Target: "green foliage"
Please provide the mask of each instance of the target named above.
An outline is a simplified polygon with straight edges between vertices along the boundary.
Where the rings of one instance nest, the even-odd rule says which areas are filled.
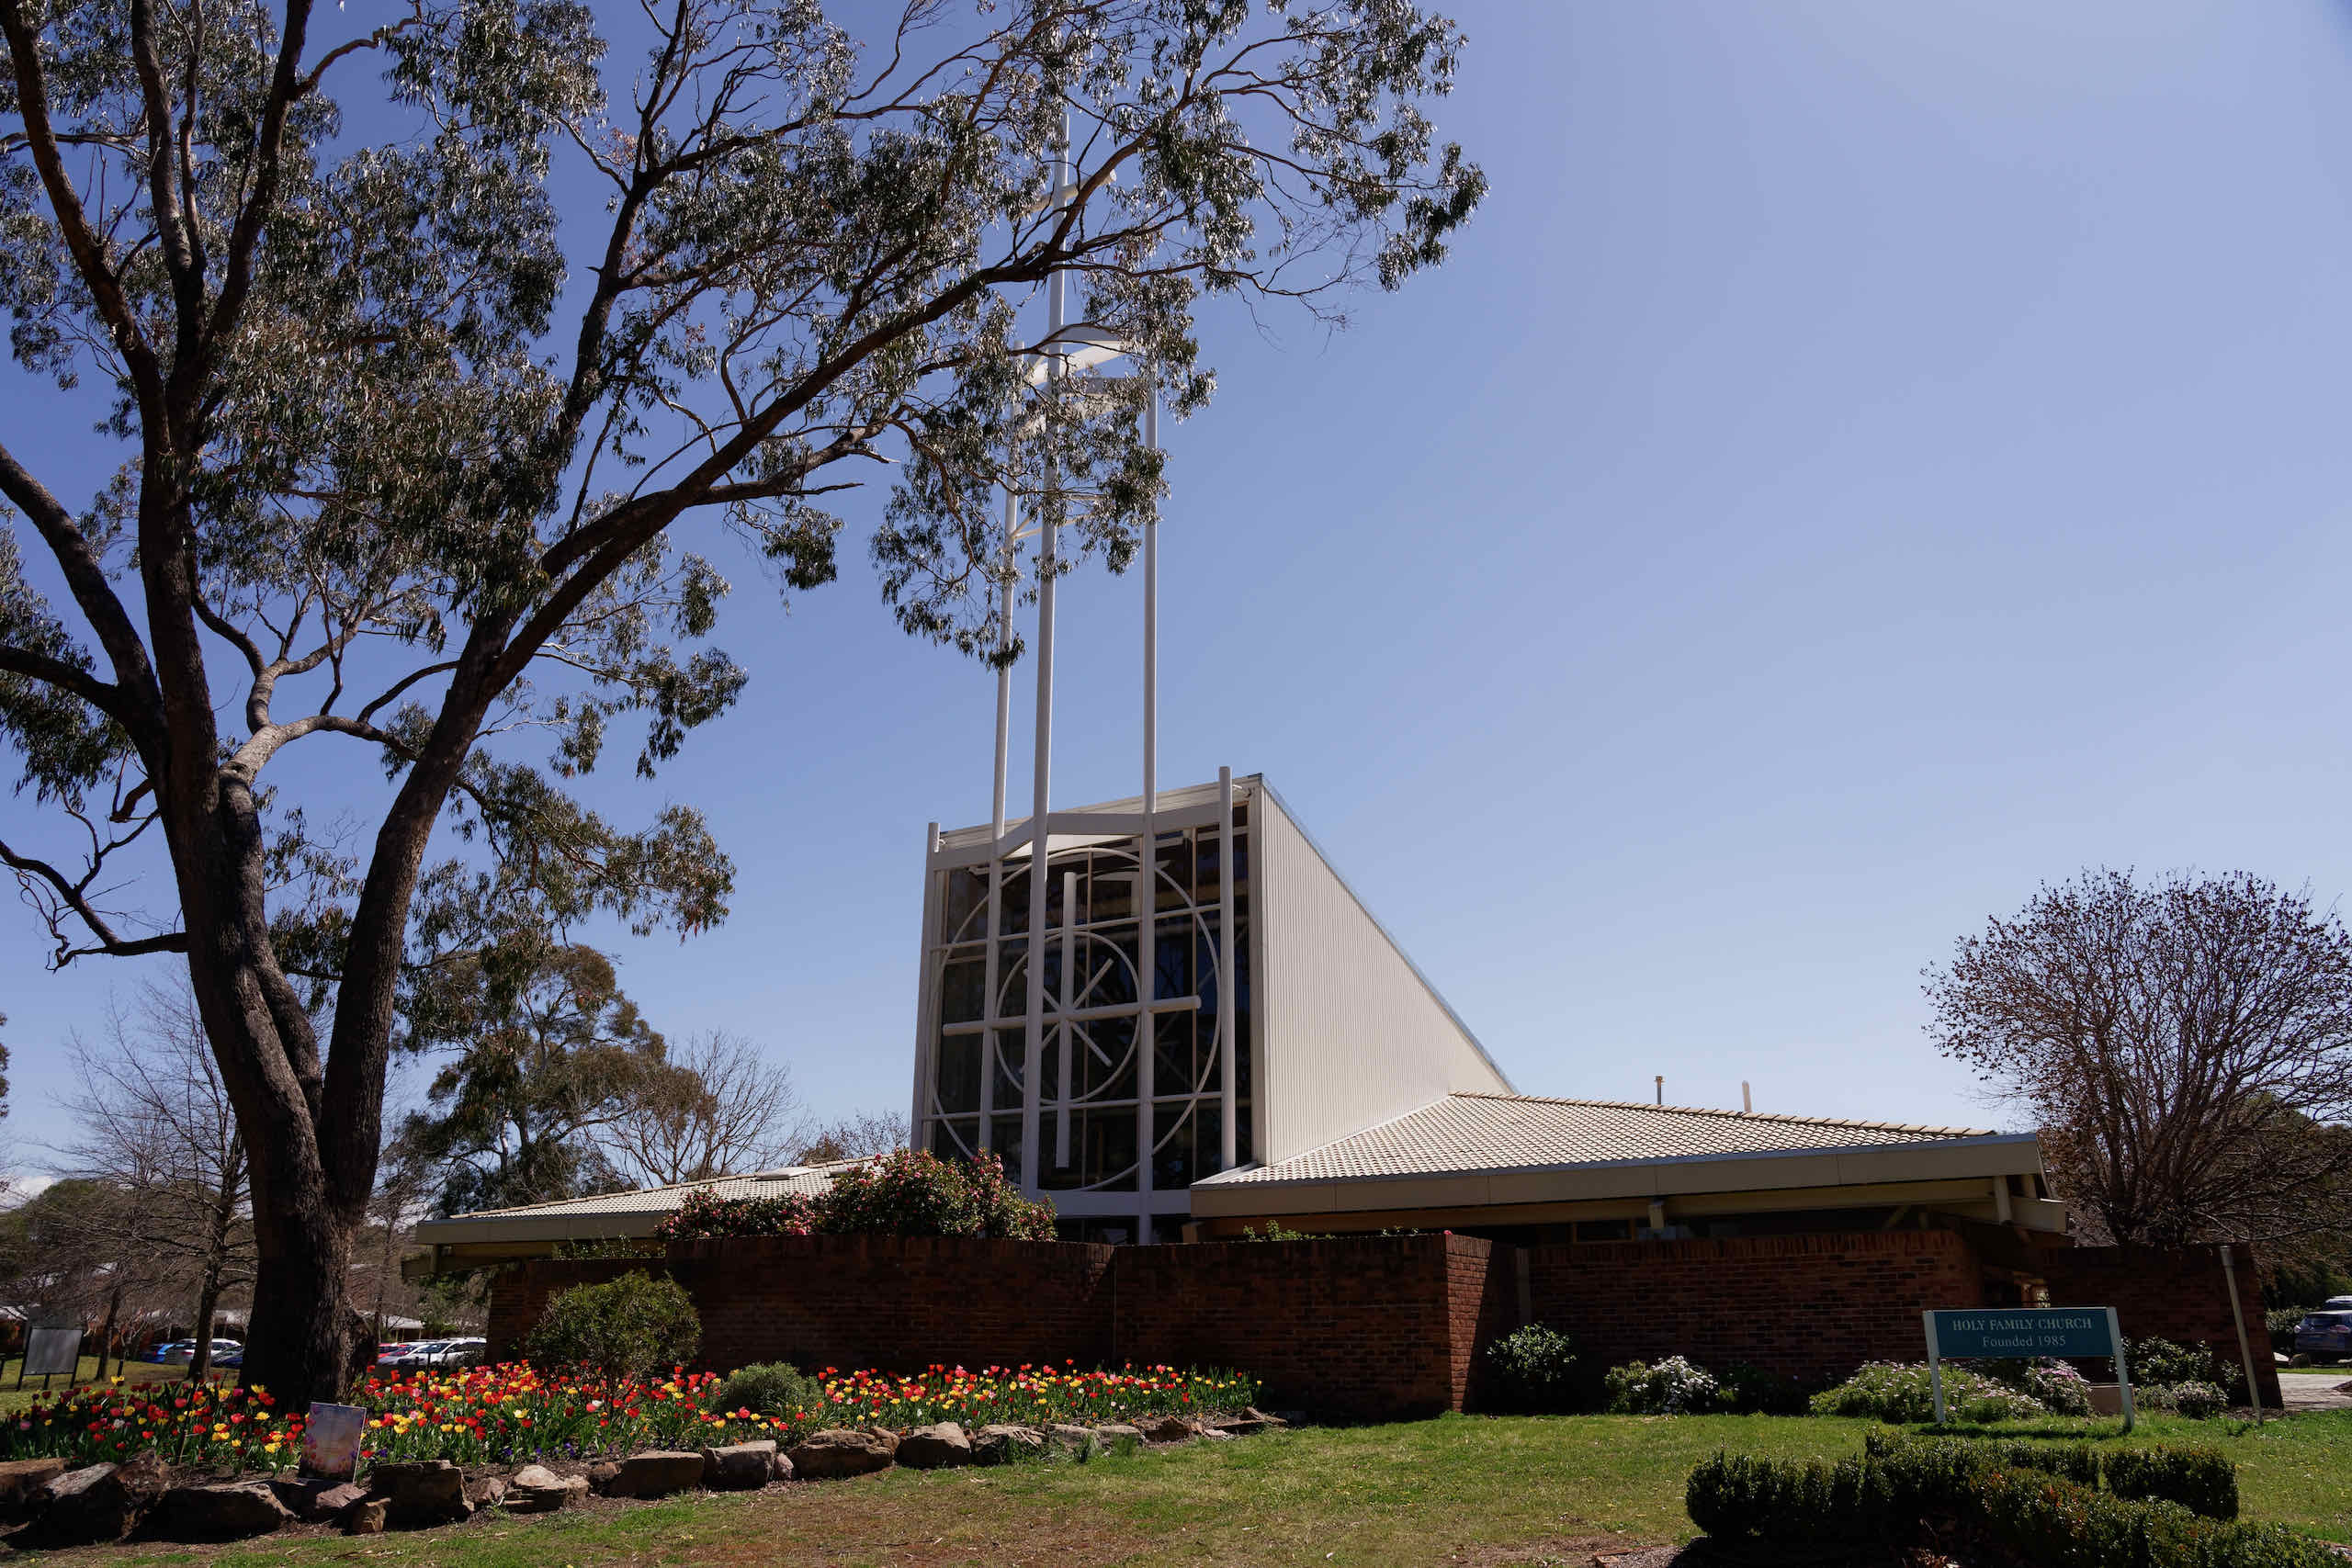
[[[1718,1396],[1718,1383],[1711,1374],[1678,1355],[1652,1364],[1636,1361],[1608,1370],[1603,1382],[1605,1409],[1617,1414],[1698,1414],[1714,1408]]]
[[[2129,1367],[2134,1383],[2154,1386],[2197,1382],[2223,1382],[2226,1379],[2225,1370],[2218,1353],[2206,1345],[2188,1345],[2153,1337],[2126,1340]]]
[[[790,1418],[819,1408],[828,1399],[820,1382],[786,1362],[749,1364],[729,1374],[715,1391],[709,1408],[723,1415],[747,1409],[753,1414]]]
[[[965,1236],[1051,1241],[1056,1235],[1054,1209],[1049,1200],[1029,1201],[1005,1177],[998,1156],[988,1152],[966,1160],[944,1160],[926,1151],[896,1150],[839,1171],[820,1195],[726,1200],[697,1189],[656,1229],[662,1239],[732,1235],[876,1234],[907,1236]]]
[[[710,1237],[775,1235],[804,1235],[815,1233],[814,1200],[804,1194],[788,1193],[768,1198],[723,1198],[707,1187],[687,1191],[678,1207],[661,1222],[654,1234],[662,1240]]]
[[[2033,1399],[2050,1412],[2064,1416],[2087,1416],[2093,1414],[2088,1381],[2066,1362],[2049,1359],[2011,1359],[1978,1360],[1969,1370]]]
[[[1804,1388],[1795,1379],[1745,1362],[1734,1363],[1719,1375],[1716,1408],[1725,1413],[1800,1416],[1809,1413],[1809,1402]]]
[[[2069,1568],[2319,1568],[2336,1560],[2316,1542],[2278,1527],[2238,1526],[2235,1475],[2226,1457],[2210,1449],[2120,1450],[2098,1458],[2088,1446],[1909,1438],[1873,1434],[1860,1461],[1777,1461],[1720,1453],[1694,1468],[1686,1487],[1686,1507],[1693,1522],[1713,1537],[1781,1544],[1909,1539],[1928,1515],[1956,1514],[1987,1530],[2029,1562]],[[2109,1490],[2095,1489],[2102,1472]]]
[[[1813,1396],[1810,1406],[1814,1414],[1869,1417],[1899,1424],[1932,1421],[1935,1413],[1930,1370],[1927,1364],[1873,1362],[1863,1365],[1848,1381]],[[2049,1411],[2033,1398],[1972,1371],[1947,1364],[1942,1371],[1948,1418],[1980,1424],[2049,1415]]]
[[[1242,1228],[1240,1240],[1251,1242],[1281,1242],[1333,1239],[1329,1233],[1307,1233],[1285,1227],[1278,1219],[1268,1219],[1262,1232],[1252,1226],[1245,1224]]]
[[[906,1236],[969,1236],[1042,1240],[1055,1239],[1055,1212],[1049,1200],[1029,1201],[1005,1178],[1001,1162],[991,1151],[966,1160],[944,1160],[927,1151],[899,1149],[838,1173],[817,1202],[818,1228],[822,1234],[878,1234]]]
[[[2110,1492],[2128,1499],[2160,1499],[2175,1503],[2208,1517],[2231,1520],[2238,1517],[2240,1503],[2234,1465],[2222,1450],[2207,1446],[2169,1446],[2143,1449],[2118,1449],[2106,1454],[2101,1473]]]
[[[401,1045],[413,1052],[454,1047],[457,1055],[430,1081],[427,1110],[410,1114],[399,1134],[402,1156],[443,1172],[440,1211],[452,1213],[556,1200],[628,1187],[591,1134],[621,1114],[632,1101],[685,1071],[666,1062],[664,1042],[621,991],[612,960],[590,947],[514,940],[489,953],[434,968],[405,988]]]
[[[1579,1359],[1569,1337],[1540,1323],[1525,1325],[1492,1342],[1486,1351],[1499,1402],[1507,1408],[1532,1413],[1561,1413],[1577,1407],[1584,1381],[1579,1374]]]
[[[2267,1309],[2265,1315],[2266,1327],[2275,1350],[2285,1351],[2291,1349],[2293,1338],[2308,1309],[2303,1306],[2283,1306]]]
[[[606,1283],[575,1286],[554,1295],[528,1338],[530,1359],[542,1366],[584,1368],[608,1379],[643,1379],[685,1363],[700,1344],[700,1324],[690,1296],[674,1280],[634,1270]]]
[[[2207,1420],[2224,1414],[2231,1406],[2231,1394],[2218,1384],[2201,1381],[2134,1389],[2135,1403],[2153,1410],[2168,1411],[2194,1420]]]

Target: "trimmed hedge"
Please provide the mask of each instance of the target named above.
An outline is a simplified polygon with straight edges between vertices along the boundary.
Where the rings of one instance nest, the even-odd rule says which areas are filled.
[[[2064,1568],[2341,1568],[2341,1561],[2319,1543],[2280,1527],[2238,1524],[2234,1470],[2221,1452],[2199,1448],[2120,1450],[2100,1456],[2087,1446],[1924,1440],[1872,1435],[1860,1461],[1781,1461],[1721,1453],[1693,1469],[1686,1489],[1686,1507],[1694,1523],[1712,1537],[1792,1543],[1865,1540],[1910,1531],[1929,1515],[1952,1515],[1979,1525],[2030,1561]],[[2109,1489],[2102,1493],[2092,1483],[2103,1474]]]

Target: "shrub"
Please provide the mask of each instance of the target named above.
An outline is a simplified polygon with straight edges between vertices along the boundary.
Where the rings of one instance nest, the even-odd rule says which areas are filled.
[[[2243,1369],[2223,1359],[2214,1348],[2203,1344],[2185,1345],[2155,1337],[2136,1340],[2126,1337],[2129,1369],[2134,1386],[2170,1387],[2198,1382],[2220,1387],[2233,1399],[2245,1397]]]
[[[1792,1378],[1746,1362],[1735,1363],[1718,1377],[1717,1409],[1735,1414],[1805,1415],[1810,1407],[1804,1388]]]
[[[2275,1349],[2291,1350],[2293,1338],[2308,1309],[2297,1306],[2268,1309],[2266,1314],[2266,1325]]]
[[[2278,1526],[2247,1526],[2201,1515],[2172,1500],[2135,1500],[2082,1484],[2084,1445],[2072,1453],[2020,1443],[1996,1444],[1872,1436],[1861,1461],[1835,1465],[1718,1455],[1694,1469],[1685,1493],[1692,1520],[1712,1535],[1786,1543],[1912,1536],[1929,1514],[1955,1513],[1994,1534],[2026,1562],[2079,1568],[2340,1568],[2340,1561],[2324,1545]],[[2127,1485],[2147,1477],[2162,1489],[2198,1495],[2219,1506],[2218,1452],[2192,1450],[2154,1450],[2185,1456],[2123,1464]]]
[[[2093,1413],[2087,1380],[2067,1362],[2044,1359],[1978,1361],[1973,1370],[1995,1382],[2031,1398],[2047,1410],[2063,1416],[2087,1416]]]
[[[2231,1406],[2230,1395],[2221,1386],[2211,1382],[2196,1382],[2172,1385],[2156,1391],[2163,1403],[2156,1407],[2169,1409],[2188,1419],[2209,1419],[2224,1414]]]
[[[1579,1402],[1579,1361],[1569,1337],[1539,1323],[1528,1325],[1491,1343],[1487,1352],[1500,1402],[1510,1408],[1528,1412],[1556,1413],[1573,1409]]]
[[[1719,1387],[1713,1376],[1678,1355],[1651,1364],[1637,1361],[1609,1370],[1604,1380],[1606,1408],[1614,1414],[1681,1414],[1704,1412],[1714,1405]]]
[[[2239,1513],[2239,1497],[2233,1464],[2222,1451],[2208,1446],[2169,1446],[2113,1450],[2106,1454],[2102,1472],[2109,1490],[2127,1499],[2160,1499],[2176,1503],[2209,1518],[2233,1519]]]
[[[763,1198],[722,1198],[706,1187],[687,1191],[680,1205],[657,1226],[654,1234],[663,1241],[699,1237],[811,1235],[815,1229],[815,1204],[809,1197],[799,1193]]]
[[[633,1271],[605,1283],[572,1287],[553,1296],[529,1337],[528,1353],[540,1365],[584,1367],[610,1379],[641,1379],[684,1363],[699,1345],[700,1325],[690,1296],[674,1280]]]
[[[785,1361],[747,1365],[728,1375],[717,1387],[711,1401],[711,1409],[723,1415],[746,1409],[755,1414],[788,1417],[817,1409],[828,1397],[820,1382]]]
[[[1863,1365],[1848,1381],[1812,1397],[1811,1407],[1815,1414],[1871,1417],[1897,1424],[1933,1420],[1934,1405],[1930,1371],[1927,1364],[1873,1362]],[[1965,1370],[1946,1365],[1942,1371],[1948,1417],[1973,1423],[2031,1418],[2051,1413],[2034,1398]]]
[[[1833,1465],[1821,1461],[1779,1461],[1721,1453],[1695,1467],[1686,1485],[1686,1508],[1694,1524],[1718,1540],[1748,1537],[1775,1541],[1857,1540],[1873,1535],[1886,1509],[1871,1493],[1871,1472],[1865,1464],[1849,1460]]]
[[[706,1189],[694,1190],[655,1232],[662,1240],[720,1236],[877,1234],[905,1236],[965,1236],[1049,1240],[1055,1237],[1055,1212],[1050,1201],[1028,1201],[1006,1179],[999,1158],[990,1152],[967,1160],[944,1160],[927,1151],[899,1149],[837,1173],[822,1194],[749,1199],[721,1199]]]

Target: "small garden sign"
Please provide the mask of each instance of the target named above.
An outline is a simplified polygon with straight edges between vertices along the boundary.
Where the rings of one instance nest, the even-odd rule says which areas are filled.
[[[2125,1431],[2132,1430],[2134,1416],[2123,1340],[2113,1307],[2077,1308],[1991,1308],[1924,1311],[1923,1317],[1938,1426],[1947,1419],[1939,1366],[1942,1359],[2108,1358],[2116,1365]]]

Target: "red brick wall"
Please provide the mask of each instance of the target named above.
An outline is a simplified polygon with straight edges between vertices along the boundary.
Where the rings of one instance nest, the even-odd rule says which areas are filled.
[[[752,1238],[678,1244],[664,1264],[696,1298],[706,1329],[700,1364],[723,1370],[757,1360],[908,1371],[932,1363],[1135,1362],[1233,1367],[1260,1376],[1272,1404],[1366,1417],[1408,1417],[1483,1404],[1483,1347],[1518,1324],[1517,1248],[1469,1236],[1430,1235],[1121,1247],[1057,1243],[852,1237]],[[1815,1383],[1838,1380],[1866,1359],[1917,1360],[1924,1353],[1920,1309],[1983,1305],[1980,1259],[1965,1237],[1946,1230],[1538,1247],[1528,1251],[1532,1314],[1569,1334],[1600,1365],[1681,1353],[1717,1371],[1743,1360]],[[2235,1363],[2235,1341],[2215,1255],[2084,1247],[2036,1254],[2058,1305],[2116,1305],[2127,1334],[2212,1343]],[[553,1291],[647,1265],[626,1261],[526,1263],[494,1281],[488,1334],[492,1359],[514,1356]],[[2269,1356],[2251,1265],[2241,1265],[2241,1287],[2261,1367]]]
[[[722,1371],[754,1361],[787,1359],[803,1366],[878,1367],[910,1371],[935,1361],[978,1366],[1074,1359],[1085,1366],[1111,1359],[1108,1270],[1114,1248],[1098,1245],[956,1238],[838,1237],[743,1237],[673,1244],[665,1267],[695,1296],[705,1330],[699,1364]],[[492,1359],[515,1355],[550,1293],[572,1284],[606,1280],[650,1261],[532,1262],[501,1275],[493,1284],[487,1337]]]
[[[1421,1235],[1288,1242],[1247,1242],[1122,1248],[1114,1263],[1115,1343],[1122,1360],[1238,1368],[1262,1379],[1271,1404],[1357,1416],[1408,1417],[1462,1409],[1484,1284],[1495,1245],[1471,1236]]]
[[[2037,1254],[2036,1267],[2048,1282],[2052,1306],[2114,1306],[2120,1329],[2128,1338],[2159,1337],[2179,1343],[2209,1344],[2231,1370],[2242,1367],[2242,1356],[2218,1248],[2208,1246],[2177,1252],[2131,1247],[2054,1248]],[[2266,1404],[2278,1408],[2279,1390],[2255,1266],[2241,1254],[2234,1268],[2241,1307]]]
[[[1894,1231],[1761,1237],[1561,1245],[1531,1249],[1535,1317],[1572,1336],[1583,1355],[1607,1365],[1680,1354],[1716,1372],[1743,1360],[1815,1384],[1837,1381],[1868,1359],[1924,1359],[1923,1309],[1982,1304],[1979,1262],[1964,1238],[1950,1231]]]

